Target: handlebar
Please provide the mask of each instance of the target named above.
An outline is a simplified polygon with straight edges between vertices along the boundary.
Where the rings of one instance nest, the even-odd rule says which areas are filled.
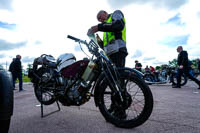
[[[78,42],[79,41],[81,40],[77,38],[70,35],[68,35],[67,38],[71,39]]]
[[[89,44],[85,41],[77,38],[70,35],[68,35],[67,38],[74,40],[76,42],[82,43],[86,45],[87,45]]]
[[[91,39],[89,43],[86,42],[86,39],[85,41],[77,38],[70,35],[68,35],[67,38],[74,40],[76,42],[81,43],[86,45],[89,50],[89,52],[93,54],[93,55],[97,55],[98,53],[99,48],[98,44],[97,44],[92,40]]]

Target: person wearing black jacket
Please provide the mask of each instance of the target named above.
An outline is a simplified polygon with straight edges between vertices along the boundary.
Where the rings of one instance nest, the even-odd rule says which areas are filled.
[[[14,63],[15,59],[14,57],[9,67],[9,71],[11,72],[13,78],[14,74]],[[15,84],[13,80],[13,90],[15,90]]]
[[[23,91],[24,90],[23,87],[22,70],[21,60],[21,56],[20,55],[16,55],[16,58],[13,63],[12,69],[13,81],[13,85],[15,89],[15,83],[18,77],[19,83],[19,91]]]
[[[138,60],[135,60],[135,69],[141,72],[142,72],[142,65],[139,61],[138,63]]]
[[[180,86],[181,81],[181,77],[183,73],[189,78],[194,81],[194,82],[198,84],[199,88],[197,89],[200,89],[200,81],[194,77],[189,73],[190,67],[188,61],[189,63],[188,59],[188,55],[187,51],[184,51],[182,46],[178,46],[177,49],[178,54],[179,52],[178,56],[177,63],[179,67],[178,69],[177,78],[177,85],[171,86],[174,88],[181,88],[181,84]]]
[[[199,74],[200,74],[200,59],[198,57],[197,61]]]
[[[126,24],[125,19],[123,13],[119,10],[117,10],[110,14],[103,10],[102,10],[98,12],[97,16],[97,20],[102,23],[91,27],[88,31],[88,35],[93,34],[99,31],[104,32],[103,39],[103,41],[98,35],[96,36],[99,46],[104,49],[105,52],[112,62],[118,67],[125,67],[125,61],[126,57],[128,54],[126,46]],[[116,116],[121,118],[122,119],[126,118],[126,114],[124,110],[119,110],[113,103],[113,97],[111,97],[112,102],[109,112],[116,114]],[[123,85],[123,80],[122,83]]]

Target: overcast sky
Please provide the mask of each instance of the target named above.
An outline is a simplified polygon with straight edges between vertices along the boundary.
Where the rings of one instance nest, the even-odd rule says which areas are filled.
[[[66,0],[0,0],[0,62],[5,68],[6,61],[8,66],[13,58],[18,54],[22,55],[22,61],[25,68],[28,63],[32,63],[33,59],[43,54],[50,54],[57,58],[60,54],[67,53],[73,53],[77,59],[81,59],[86,56],[75,42],[66,38],[67,35],[71,35],[86,40],[88,40],[86,33],[91,26],[98,24],[96,16],[99,10],[106,10],[109,14],[118,9],[123,12],[126,20],[127,36],[127,46],[129,54],[127,58],[126,66],[131,67],[135,65],[134,61],[137,60],[142,63],[144,68],[147,65],[154,65],[167,64],[169,60],[176,58],[178,53],[176,51],[177,46],[182,45],[184,49],[188,51],[190,59],[195,59],[200,57],[200,15],[199,0],[72,0],[74,1]],[[98,34],[102,36],[102,32]]]

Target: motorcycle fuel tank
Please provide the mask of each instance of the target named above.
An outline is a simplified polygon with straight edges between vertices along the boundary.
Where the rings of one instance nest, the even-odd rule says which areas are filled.
[[[89,62],[89,60],[81,60],[79,61],[78,61],[74,63],[69,66],[68,66],[62,70],[62,75],[66,78],[75,77],[77,73],[78,74],[82,74],[85,70]]]

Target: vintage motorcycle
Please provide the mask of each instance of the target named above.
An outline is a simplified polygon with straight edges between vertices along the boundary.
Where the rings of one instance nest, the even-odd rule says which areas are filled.
[[[144,123],[148,119],[152,112],[153,106],[153,98],[152,93],[150,89],[146,83],[133,70],[129,68],[119,68],[114,65],[109,59],[106,55],[104,51],[98,46],[93,33],[93,37],[91,34],[89,43],[86,41],[68,35],[68,38],[73,40],[78,43],[86,45],[88,49],[92,56],[91,58],[77,61],[73,55],[74,54],[64,54],[60,56],[56,61],[53,56],[44,54],[34,60],[33,64],[33,68],[29,72],[29,76],[33,83],[35,95],[39,102],[45,105],[49,105],[55,102],[55,101],[59,101],[63,106],[80,106],[89,101],[91,97],[94,97],[95,104],[99,109],[105,120],[113,124],[118,127],[125,128],[133,128],[138,126]],[[111,104],[115,106],[115,111],[113,112],[110,111]],[[120,111],[125,111],[125,117],[120,117]]]
[[[176,68],[168,67],[164,69],[163,69],[158,72],[153,73],[149,71],[145,72],[144,75],[144,79],[147,84],[160,84],[173,83],[171,84],[176,85],[177,83],[177,71],[174,69]],[[188,79],[186,75],[184,73],[181,78],[181,86],[184,86],[187,82]]]

